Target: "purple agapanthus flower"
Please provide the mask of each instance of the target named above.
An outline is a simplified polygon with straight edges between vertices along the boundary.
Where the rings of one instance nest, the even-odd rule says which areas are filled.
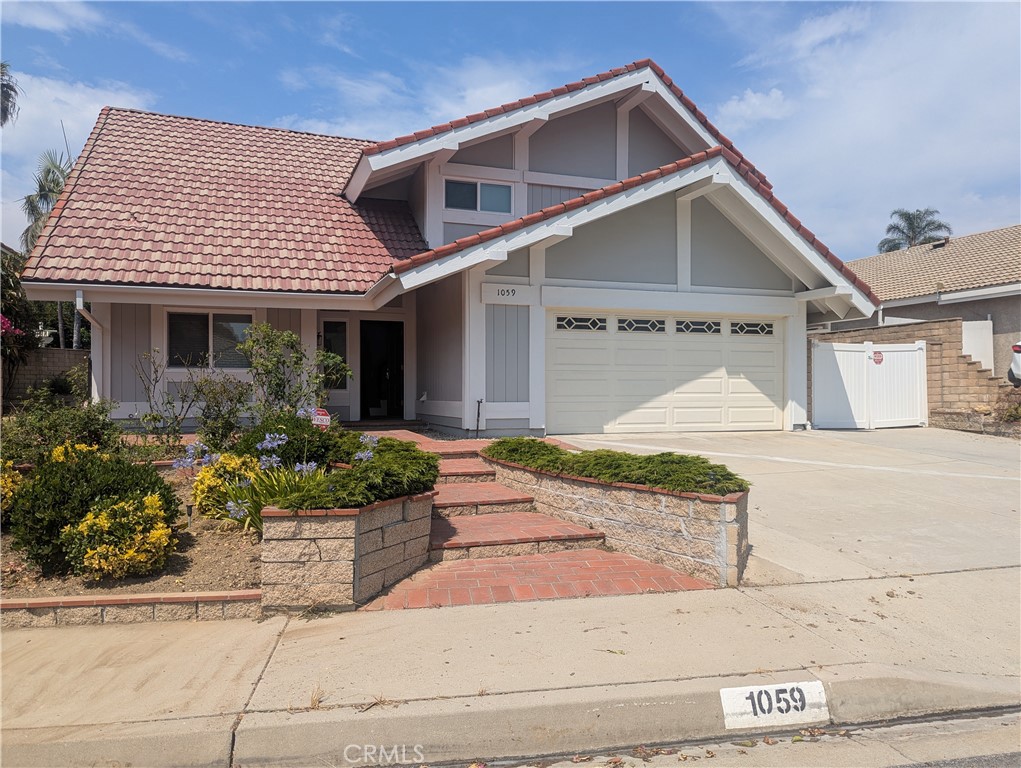
[[[193,456],[184,456],[186,457],[181,457],[174,460],[172,466],[176,469],[185,469],[192,468],[195,462]]]
[[[313,461],[309,461],[305,463],[299,463],[301,462],[295,464],[295,471],[301,473],[305,474],[313,472],[317,467],[317,462]]]
[[[367,461],[371,460],[375,456],[371,450],[363,450],[355,454],[353,458],[360,461]]]
[[[370,449],[374,449],[378,445],[379,439],[377,436],[366,434],[362,434],[359,438],[360,443],[366,446]]]
[[[281,460],[277,455],[273,454],[274,455],[265,456],[261,457],[259,463],[260,469],[264,470],[272,468],[276,468],[281,466]]]
[[[258,450],[265,451],[271,451],[276,449],[285,444],[288,440],[288,435],[281,433],[266,433],[265,440],[256,446]]]
[[[248,515],[248,510],[245,502],[236,503],[232,501],[228,501],[226,504],[226,508],[230,517],[234,519],[242,519]]]

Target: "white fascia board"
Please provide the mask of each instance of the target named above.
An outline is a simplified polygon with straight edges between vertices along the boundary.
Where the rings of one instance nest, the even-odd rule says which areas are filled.
[[[998,298],[1006,298],[1021,295],[1021,283],[1009,284],[949,292],[945,292],[938,296],[938,304],[944,304],[957,303],[975,300]]]
[[[798,311],[798,303],[794,298],[758,296],[744,294],[686,293],[673,291],[621,290],[610,288],[587,288],[544,285],[541,290],[541,304],[546,307],[611,310],[623,309],[674,312],[708,313],[753,316],[792,316]]]
[[[837,286],[829,286],[827,287],[804,291],[795,294],[795,298],[804,301],[809,301],[828,298],[838,296],[851,296],[851,289]]]
[[[694,116],[662,81],[653,74],[653,86],[655,91],[673,110],[689,128],[705,142],[707,147],[712,147],[719,143]]]
[[[408,270],[398,276],[405,289],[415,288],[469,268],[492,258],[487,252],[495,248],[505,253],[534,245],[551,236],[570,237],[574,228],[665,194],[676,191],[702,179],[722,172],[727,161],[717,157],[694,167],[625,191],[583,207],[566,212],[551,220],[539,223],[497,239],[476,245],[445,258]]]
[[[77,292],[82,292],[84,301],[93,302],[155,304],[168,304],[191,307],[214,306],[219,307],[308,308],[347,310],[372,310],[372,300],[365,295],[350,295],[294,292],[274,292],[219,289],[198,289],[156,286],[120,286],[85,284],[60,284],[23,282],[29,299],[43,301],[75,301]]]
[[[743,200],[750,207],[790,244],[798,255],[833,286],[842,288],[850,292],[849,298],[855,308],[867,316],[871,315],[875,308],[871,301],[864,292],[852,283],[820,253],[808,243],[772,205],[750,187],[748,183],[739,175],[731,174],[731,187]]]
[[[652,81],[659,82],[659,78],[646,66],[639,70],[587,86],[581,89],[483,120],[375,154],[363,157],[359,164],[366,160],[373,171],[418,160],[441,149],[455,149],[459,146],[495,134],[512,130],[536,120],[545,121],[558,113],[572,109],[584,104],[635,88]]]

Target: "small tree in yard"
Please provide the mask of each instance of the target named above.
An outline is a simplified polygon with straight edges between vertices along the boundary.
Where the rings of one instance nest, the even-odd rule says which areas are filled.
[[[290,331],[277,330],[267,323],[253,325],[246,333],[246,340],[237,347],[247,357],[250,363],[255,395],[254,413],[261,418],[282,410],[294,411],[323,404],[326,394],[325,381],[352,376],[351,369],[339,355],[318,348],[310,359],[298,335]]]

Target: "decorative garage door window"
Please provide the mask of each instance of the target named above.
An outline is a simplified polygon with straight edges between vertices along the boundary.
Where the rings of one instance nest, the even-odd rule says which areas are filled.
[[[773,323],[759,322],[731,322],[731,335],[754,336],[773,336]]]
[[[603,317],[556,316],[556,330],[579,331],[607,331],[607,319]]]
[[[666,328],[665,320],[659,319],[622,318],[617,319],[617,328],[618,332],[632,333],[666,333]]]
[[[682,320],[677,320],[675,329],[677,333],[686,334],[712,334],[717,335],[721,334],[722,321]]]

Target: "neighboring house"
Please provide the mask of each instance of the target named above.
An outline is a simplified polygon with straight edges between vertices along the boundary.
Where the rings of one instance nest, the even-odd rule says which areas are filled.
[[[200,360],[243,374],[244,361],[233,348],[249,323],[263,321],[297,332],[310,349],[320,344],[347,357],[355,377],[330,394],[329,407],[343,419],[418,418],[440,427],[487,433],[790,429],[806,424],[807,323],[870,315],[876,300],[868,288],[774,197],[770,184],[654,63],[646,60],[394,140],[380,143],[104,108],[22,278],[31,297],[91,303],[94,394],[119,401],[119,417],[145,406],[132,364],[153,347],[170,356],[170,379],[185,379],[184,362]]]
[[[957,318],[963,319],[963,351],[999,377],[1006,377],[1012,354],[1011,346],[1021,341],[1021,225],[953,238],[851,261],[852,270],[871,286],[882,302],[877,313],[868,320],[830,323],[831,330],[894,325],[918,321]]]

